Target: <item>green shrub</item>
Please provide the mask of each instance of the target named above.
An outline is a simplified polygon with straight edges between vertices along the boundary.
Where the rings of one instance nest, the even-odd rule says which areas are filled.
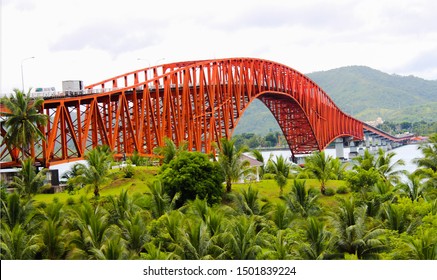
[[[127,163],[125,167],[123,167],[124,178],[132,178],[135,174],[135,170],[130,161],[127,161]]]
[[[195,200],[197,196],[200,200],[206,198],[209,204],[214,204],[221,201],[224,189],[222,183],[225,180],[221,169],[217,162],[210,161],[207,155],[199,152],[191,152],[183,151],[171,160],[168,164],[164,164],[161,168],[159,176],[160,179],[163,184],[165,192],[171,197],[173,197],[178,193],[180,193],[180,197],[177,202],[178,207],[182,206],[187,200]]]
[[[325,191],[324,195],[327,196],[331,196],[335,195],[335,190],[333,188],[329,188],[329,187],[325,189]]]
[[[68,199],[67,197],[66,204],[72,206],[70,205],[74,205],[75,202],[73,197],[69,197]]]
[[[265,173],[267,174],[264,174],[262,179],[265,180],[273,180],[275,178],[275,174],[269,173]]]
[[[339,186],[341,187],[338,187],[336,192],[338,193],[336,194],[345,194],[349,193],[349,191],[348,187],[344,186]]]

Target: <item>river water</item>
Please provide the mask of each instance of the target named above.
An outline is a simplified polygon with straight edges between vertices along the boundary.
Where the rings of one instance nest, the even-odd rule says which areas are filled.
[[[391,150],[396,154],[392,161],[394,162],[399,159],[403,159],[405,161],[405,165],[400,168],[412,172],[417,168],[417,165],[413,163],[413,159],[422,156],[421,152],[418,149],[418,145],[407,145]],[[271,154],[275,160],[275,156],[283,155],[286,159],[290,159],[291,153],[289,150],[274,150],[272,151],[263,151],[262,154],[265,161],[269,161],[268,160]],[[55,165],[50,167],[50,169],[58,169],[59,174],[60,178],[65,172],[69,170],[73,164],[79,163],[85,163],[85,161],[77,161],[77,162]],[[326,149],[325,152],[329,155],[335,157],[336,154],[335,149]],[[347,158],[349,153],[349,148],[345,147],[344,152],[345,157]]]
[[[408,172],[412,172],[417,169],[417,165],[412,161],[416,158],[423,156],[420,150],[418,150],[419,145],[415,144],[405,145],[389,151],[390,152],[394,152],[395,156],[393,157],[392,162],[394,162],[400,159],[404,160],[405,165],[400,167],[400,169],[407,170]],[[263,151],[262,154],[266,162],[272,154],[274,161],[275,157],[281,155],[287,159],[289,159],[292,153],[288,150],[275,150],[271,151]],[[325,153],[334,157],[337,155],[335,149],[325,149]],[[349,148],[345,147],[344,152],[345,157],[348,158]]]

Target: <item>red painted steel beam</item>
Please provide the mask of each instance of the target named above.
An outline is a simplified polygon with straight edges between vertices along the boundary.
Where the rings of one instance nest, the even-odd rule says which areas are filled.
[[[146,68],[124,74],[87,86],[85,94],[78,96],[60,97],[44,100],[43,112],[50,117],[47,126],[40,129],[47,137],[45,142],[37,143],[36,158],[45,166],[82,159],[86,151],[98,145],[107,144],[120,157],[124,154],[129,155],[136,151],[143,155],[152,155],[154,148],[163,145],[165,136],[171,138],[177,145],[186,140],[189,150],[196,150],[208,153],[213,151],[213,143],[219,143],[220,138],[225,137],[230,138],[240,118],[253,100],[260,99],[269,108],[281,128],[293,154],[308,153],[323,149],[336,138],[346,136],[362,139],[364,124],[341,111],[321,88],[306,76],[287,66],[271,61],[252,58],[233,58],[171,63]],[[0,160],[8,159],[9,152],[4,152]]]

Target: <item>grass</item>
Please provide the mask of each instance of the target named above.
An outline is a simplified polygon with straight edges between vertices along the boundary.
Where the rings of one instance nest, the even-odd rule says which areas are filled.
[[[129,194],[139,193],[143,194],[149,191],[148,183],[152,183],[160,167],[141,167],[134,167],[135,172],[133,178],[124,178],[123,170],[117,169],[111,170],[109,183],[101,187],[100,192],[100,196],[115,196],[120,194],[121,190],[127,190]],[[279,188],[274,180],[269,179],[257,182],[237,183],[233,183],[233,192],[238,192],[250,186],[257,188],[259,192],[259,197],[262,202],[275,202],[280,201],[279,192]],[[64,192],[53,194],[39,194],[34,196],[35,202],[50,203],[56,200],[62,203],[71,203],[72,199],[77,204],[83,196],[90,199],[94,196],[92,188],[83,188],[73,193]],[[337,194],[334,196],[320,196],[319,201],[323,207],[332,207],[336,205],[337,201],[335,197],[344,195]],[[336,191],[338,187],[346,185],[344,181],[334,180],[327,181],[327,187]],[[319,190],[321,184],[315,179],[306,179],[306,187]],[[293,180],[289,179],[286,186],[284,187],[283,194],[290,193]]]
[[[123,190],[128,190],[128,193],[132,194],[137,192],[144,193],[149,190],[147,186],[148,182],[152,182],[154,177],[158,171],[158,167],[147,167],[142,166],[138,167],[134,167],[135,173],[133,178],[124,178],[122,170],[116,169],[111,170],[109,175],[110,181],[109,183],[101,187],[100,192],[100,196],[114,196],[119,194]],[[73,199],[76,203],[79,202],[81,197],[84,196],[91,199],[94,196],[93,189],[85,187],[72,193],[63,192],[52,194],[38,194],[34,196],[35,202],[50,203],[56,200],[62,203],[67,203],[67,201]]]
[[[279,194],[280,190],[278,186],[274,180],[261,180],[263,181],[256,182],[233,184],[233,192],[239,192],[250,185],[258,189],[259,193],[260,200],[266,202],[266,201],[275,202],[280,201]],[[327,207],[332,207],[337,205],[337,201],[336,197],[340,196],[347,196],[345,195],[336,194],[333,196],[328,196],[320,195],[319,200],[322,206]],[[339,186],[346,186],[346,182],[341,180],[329,180],[327,183],[327,188],[332,188],[335,192]],[[306,179],[306,183],[305,185],[307,189],[312,188],[319,190],[320,188],[320,184],[318,180],[314,179]],[[284,188],[283,193],[286,194],[290,192],[293,181],[292,179],[289,179],[286,186]]]

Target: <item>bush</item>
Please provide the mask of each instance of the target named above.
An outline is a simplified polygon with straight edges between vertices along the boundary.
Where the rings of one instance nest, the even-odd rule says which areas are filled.
[[[127,161],[126,165],[127,166],[123,167],[124,178],[132,178],[135,174],[135,170],[130,161]]]
[[[349,193],[349,191],[348,187],[344,186],[339,186],[341,187],[338,187],[336,192],[338,193],[336,194],[345,194]]]
[[[180,197],[177,203],[178,207],[182,206],[187,200],[193,200],[197,197],[202,200],[206,198],[209,204],[214,204],[220,202],[224,191],[222,183],[224,179],[221,169],[217,162],[210,161],[207,155],[199,152],[189,152],[185,151],[180,153],[167,164],[163,165],[159,173],[159,177],[163,185],[166,192],[170,197],[174,197],[175,193],[180,193]]]
[[[331,188],[330,189],[329,187],[325,189],[325,191],[324,195],[327,196],[331,196],[335,195],[335,190]]]
[[[75,202],[73,197],[69,197],[68,199],[67,197],[66,204],[72,206],[70,205],[74,205]]]
[[[275,178],[275,174],[269,173],[265,173],[263,176],[263,180],[273,180]]]

